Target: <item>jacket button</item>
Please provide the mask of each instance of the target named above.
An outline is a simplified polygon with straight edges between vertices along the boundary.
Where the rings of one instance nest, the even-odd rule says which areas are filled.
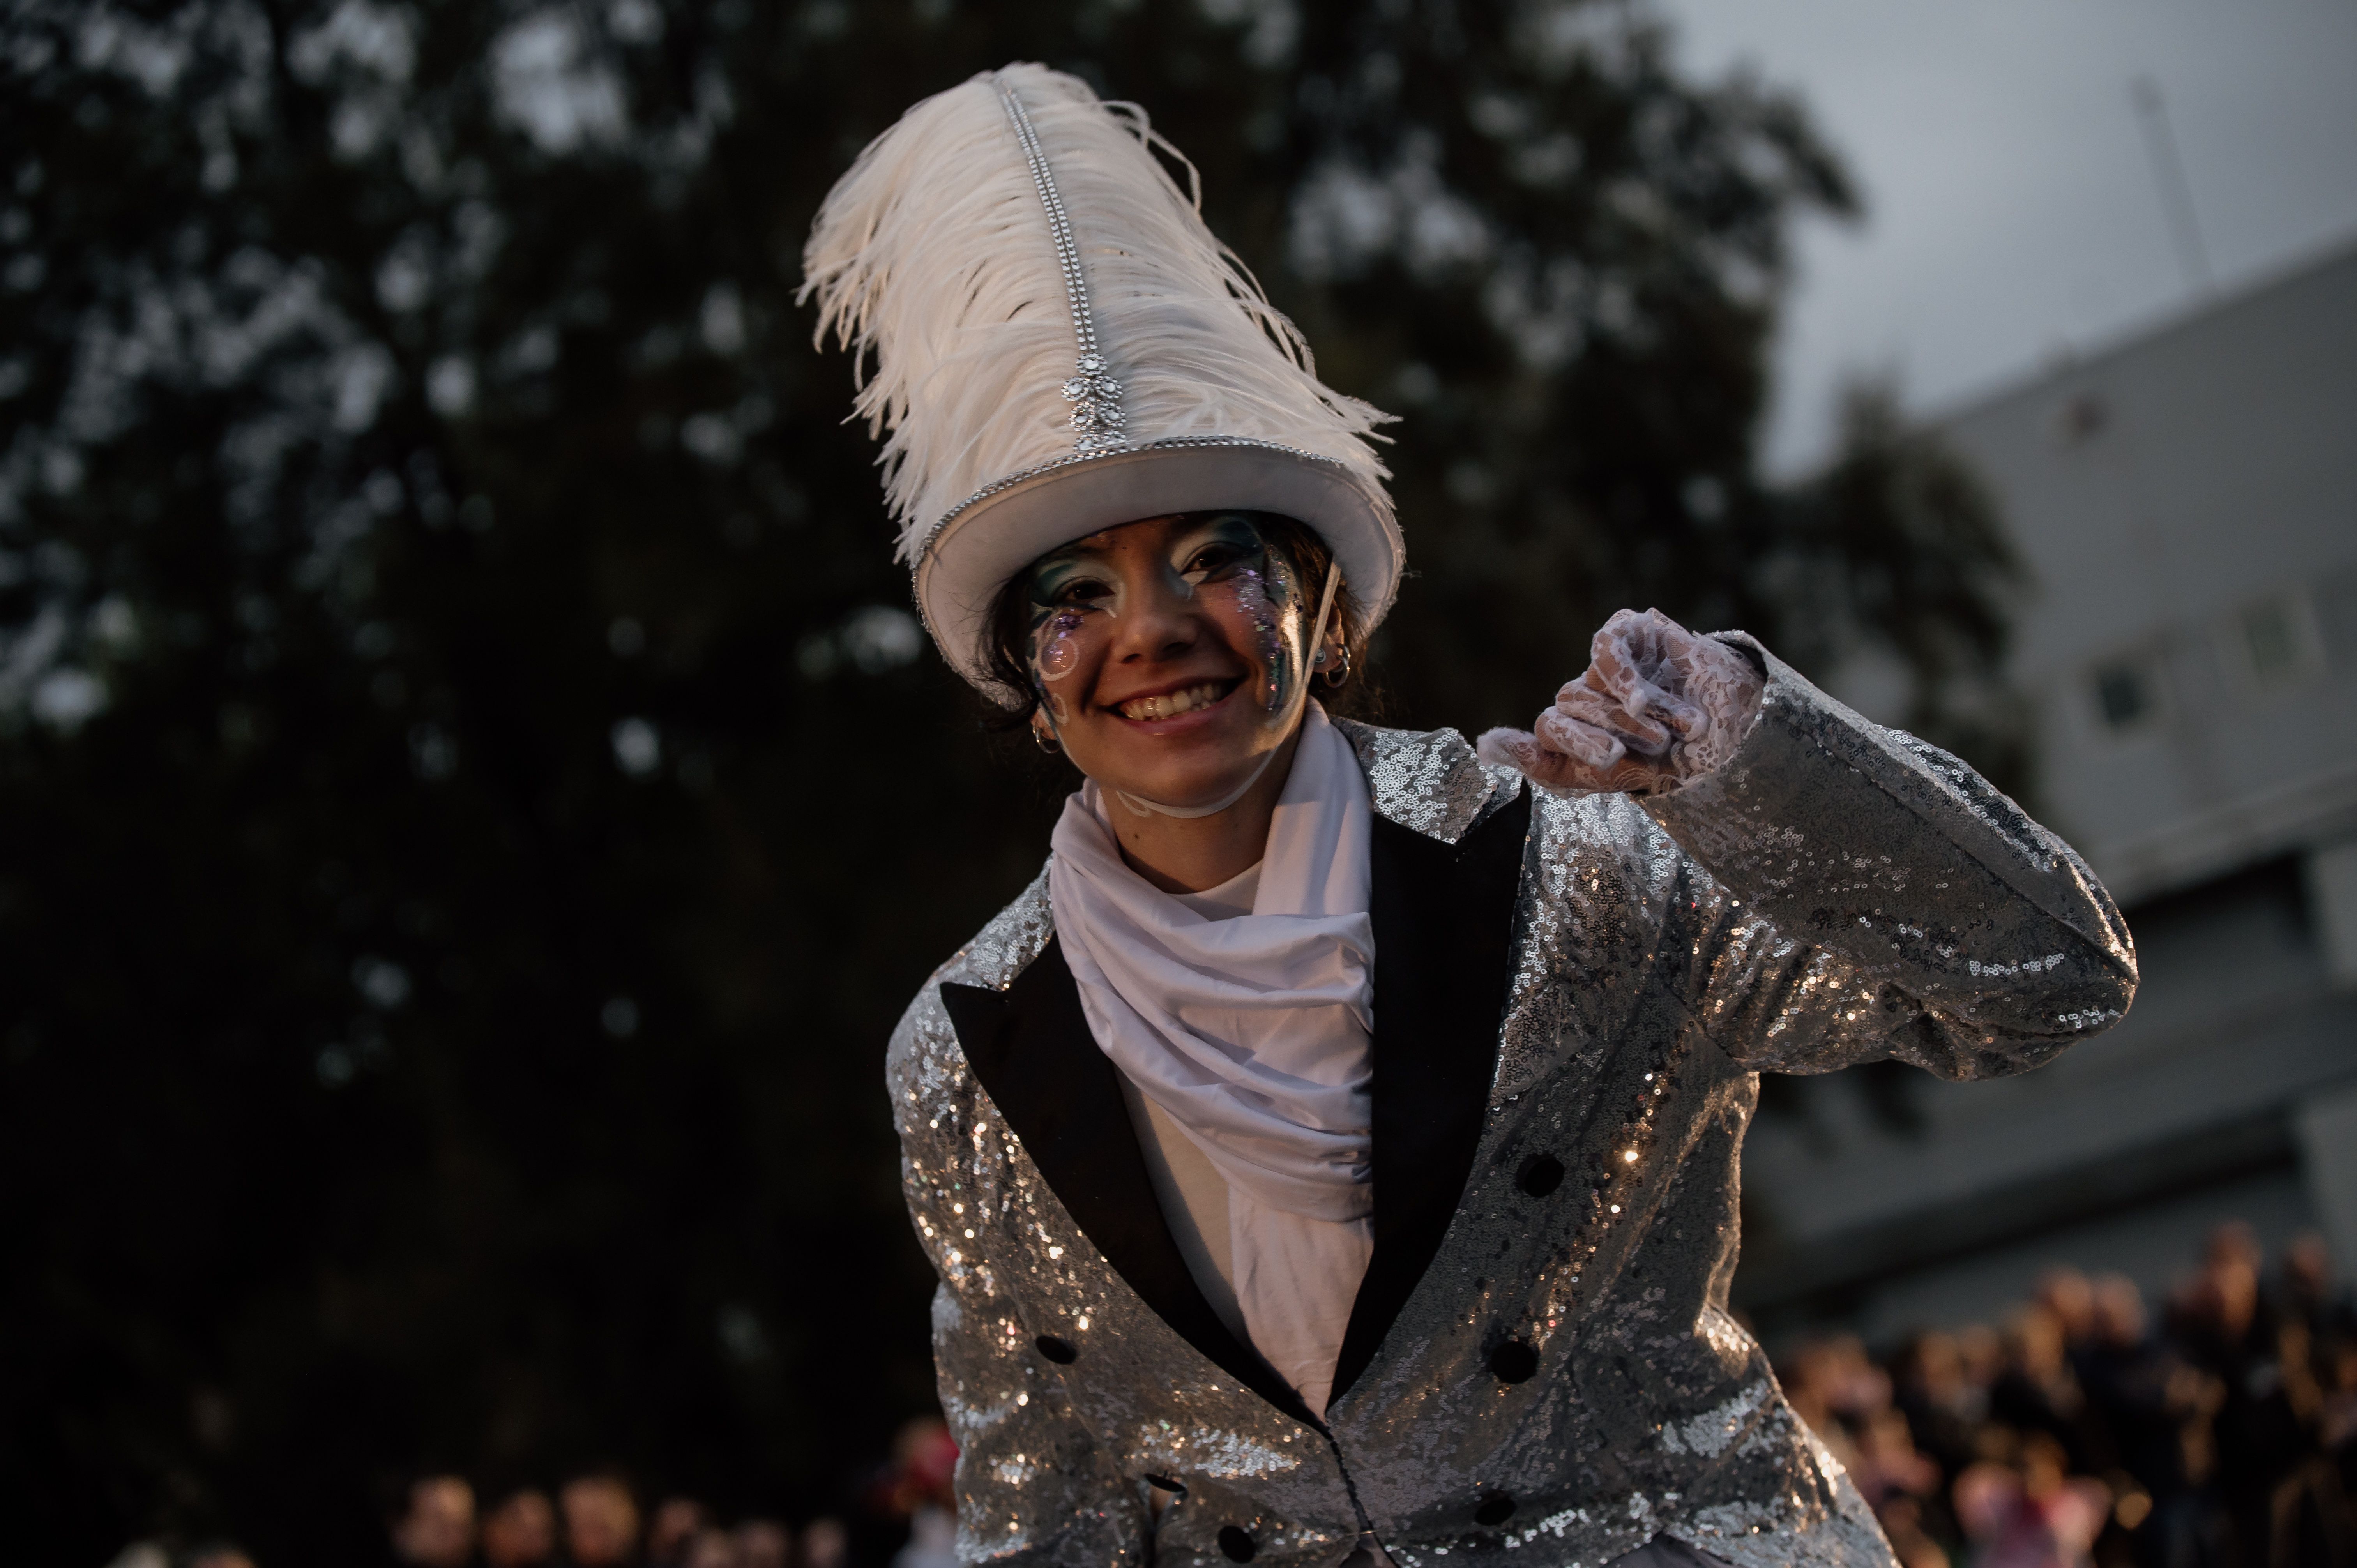
[[[1476,1523],[1485,1527],[1492,1527],[1504,1523],[1516,1511],[1516,1501],[1511,1495],[1501,1492],[1489,1494],[1479,1505],[1473,1516]]]
[[[1229,1525],[1220,1529],[1216,1540],[1222,1553],[1233,1563],[1243,1563],[1251,1562],[1256,1554],[1256,1546],[1251,1535],[1238,1526]]]
[[[1490,1366],[1495,1376],[1503,1382],[1514,1384],[1527,1380],[1535,1373],[1538,1364],[1537,1353],[1528,1345],[1519,1340],[1511,1340],[1496,1348],[1490,1359]]]
[[[1066,1340],[1053,1336],[1043,1335],[1036,1337],[1035,1344],[1040,1354],[1051,1362],[1060,1365],[1068,1365],[1076,1360],[1078,1352],[1075,1347]]]
[[[1545,1197],[1559,1187],[1566,1174],[1565,1167],[1559,1160],[1549,1155],[1540,1154],[1532,1156],[1522,1165],[1516,1176],[1516,1184],[1523,1192],[1533,1197]]]

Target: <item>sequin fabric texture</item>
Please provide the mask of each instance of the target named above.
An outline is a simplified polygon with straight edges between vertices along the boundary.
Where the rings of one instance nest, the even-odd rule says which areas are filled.
[[[1441,1248],[1368,1367],[1315,1427],[1285,1415],[1207,1359],[1145,1305],[1078,1230],[972,1074],[935,986],[942,980],[1005,988],[1053,932],[1044,875],[934,976],[906,1014],[888,1058],[909,1209],[941,1280],[932,1315],[941,1396],[958,1443],[960,1556],[976,1563],[1333,1566],[1370,1531],[1402,1568],[1428,1568],[1501,1552],[1527,1568],[1595,1566],[1665,1533],[1745,1568],[1894,1562],[1857,1488],[1787,1405],[1759,1348],[1725,1311],[1738,1246],[1738,1161],[1761,1069],[1812,1072],[1892,1056],[1955,1079],[2024,1069],[2118,1019],[2135,989],[2135,953],[2115,905],[2075,854],[1953,757],[1851,714],[1771,657],[1760,720],[1725,768],[1665,798],[1537,796],[1523,849],[1510,993],[1478,1156]],[[1462,737],[1347,725],[1383,817],[1451,843],[1515,796],[1521,779],[1479,761]]]

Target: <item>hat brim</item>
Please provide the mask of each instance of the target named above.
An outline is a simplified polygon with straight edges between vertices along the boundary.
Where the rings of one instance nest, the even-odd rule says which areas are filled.
[[[1370,630],[1384,617],[1396,593],[1404,565],[1404,544],[1386,499],[1339,463],[1285,446],[1237,439],[1200,438],[1083,455],[1005,483],[956,511],[934,532],[917,565],[914,586],[918,605],[943,656],[966,680],[988,691],[991,609],[1006,584],[1042,555],[1081,538],[1132,521],[1185,512],[1243,509],[1279,513],[1313,527],[1334,553]]]

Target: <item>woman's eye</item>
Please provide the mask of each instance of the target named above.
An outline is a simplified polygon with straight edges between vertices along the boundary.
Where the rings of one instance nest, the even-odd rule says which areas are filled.
[[[1190,582],[1198,584],[1214,579],[1245,560],[1254,553],[1239,545],[1221,543],[1208,546],[1190,556],[1180,575]]]

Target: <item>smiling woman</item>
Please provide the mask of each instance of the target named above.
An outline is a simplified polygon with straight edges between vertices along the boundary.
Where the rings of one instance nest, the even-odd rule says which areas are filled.
[[[1957,1079],[2027,1068],[2120,1016],[2136,975],[2125,927],[2077,857],[1955,759],[1839,708],[1742,633],[1700,637],[1655,612],[1620,611],[1594,638],[1591,664],[1524,733],[1395,732],[1327,715],[1399,584],[1405,553],[1368,435],[1381,414],[1318,381],[1305,344],[1204,228],[1141,113],[1039,66],[1009,66],[923,102],[865,151],[823,207],[805,255],[806,290],[860,360],[918,605],[947,660],[1079,770],[1042,874],[909,1004],[888,1057],[910,1216],[942,1280],[933,1319],[942,1402],[958,1444],[959,1556],[966,1563],[1404,1567],[1510,1545],[1526,1565],[1893,1562],[1858,1492],[1781,1399],[1759,1348],[1728,1314],[1741,1138],[1762,1069],[1813,1071],[1891,1056]]]
[[[1193,892],[1226,880],[1259,857],[1260,803],[1214,824],[1254,791],[1269,803],[1286,777],[1312,687],[1332,698],[1357,669],[1362,618],[1329,550],[1311,528],[1272,513],[1217,511],[1144,520],[1089,536],[1051,552],[1006,585],[994,609],[990,668],[1010,709],[1025,717],[1043,749],[1061,752],[1123,805],[1123,845],[1143,874],[1169,891]]]

